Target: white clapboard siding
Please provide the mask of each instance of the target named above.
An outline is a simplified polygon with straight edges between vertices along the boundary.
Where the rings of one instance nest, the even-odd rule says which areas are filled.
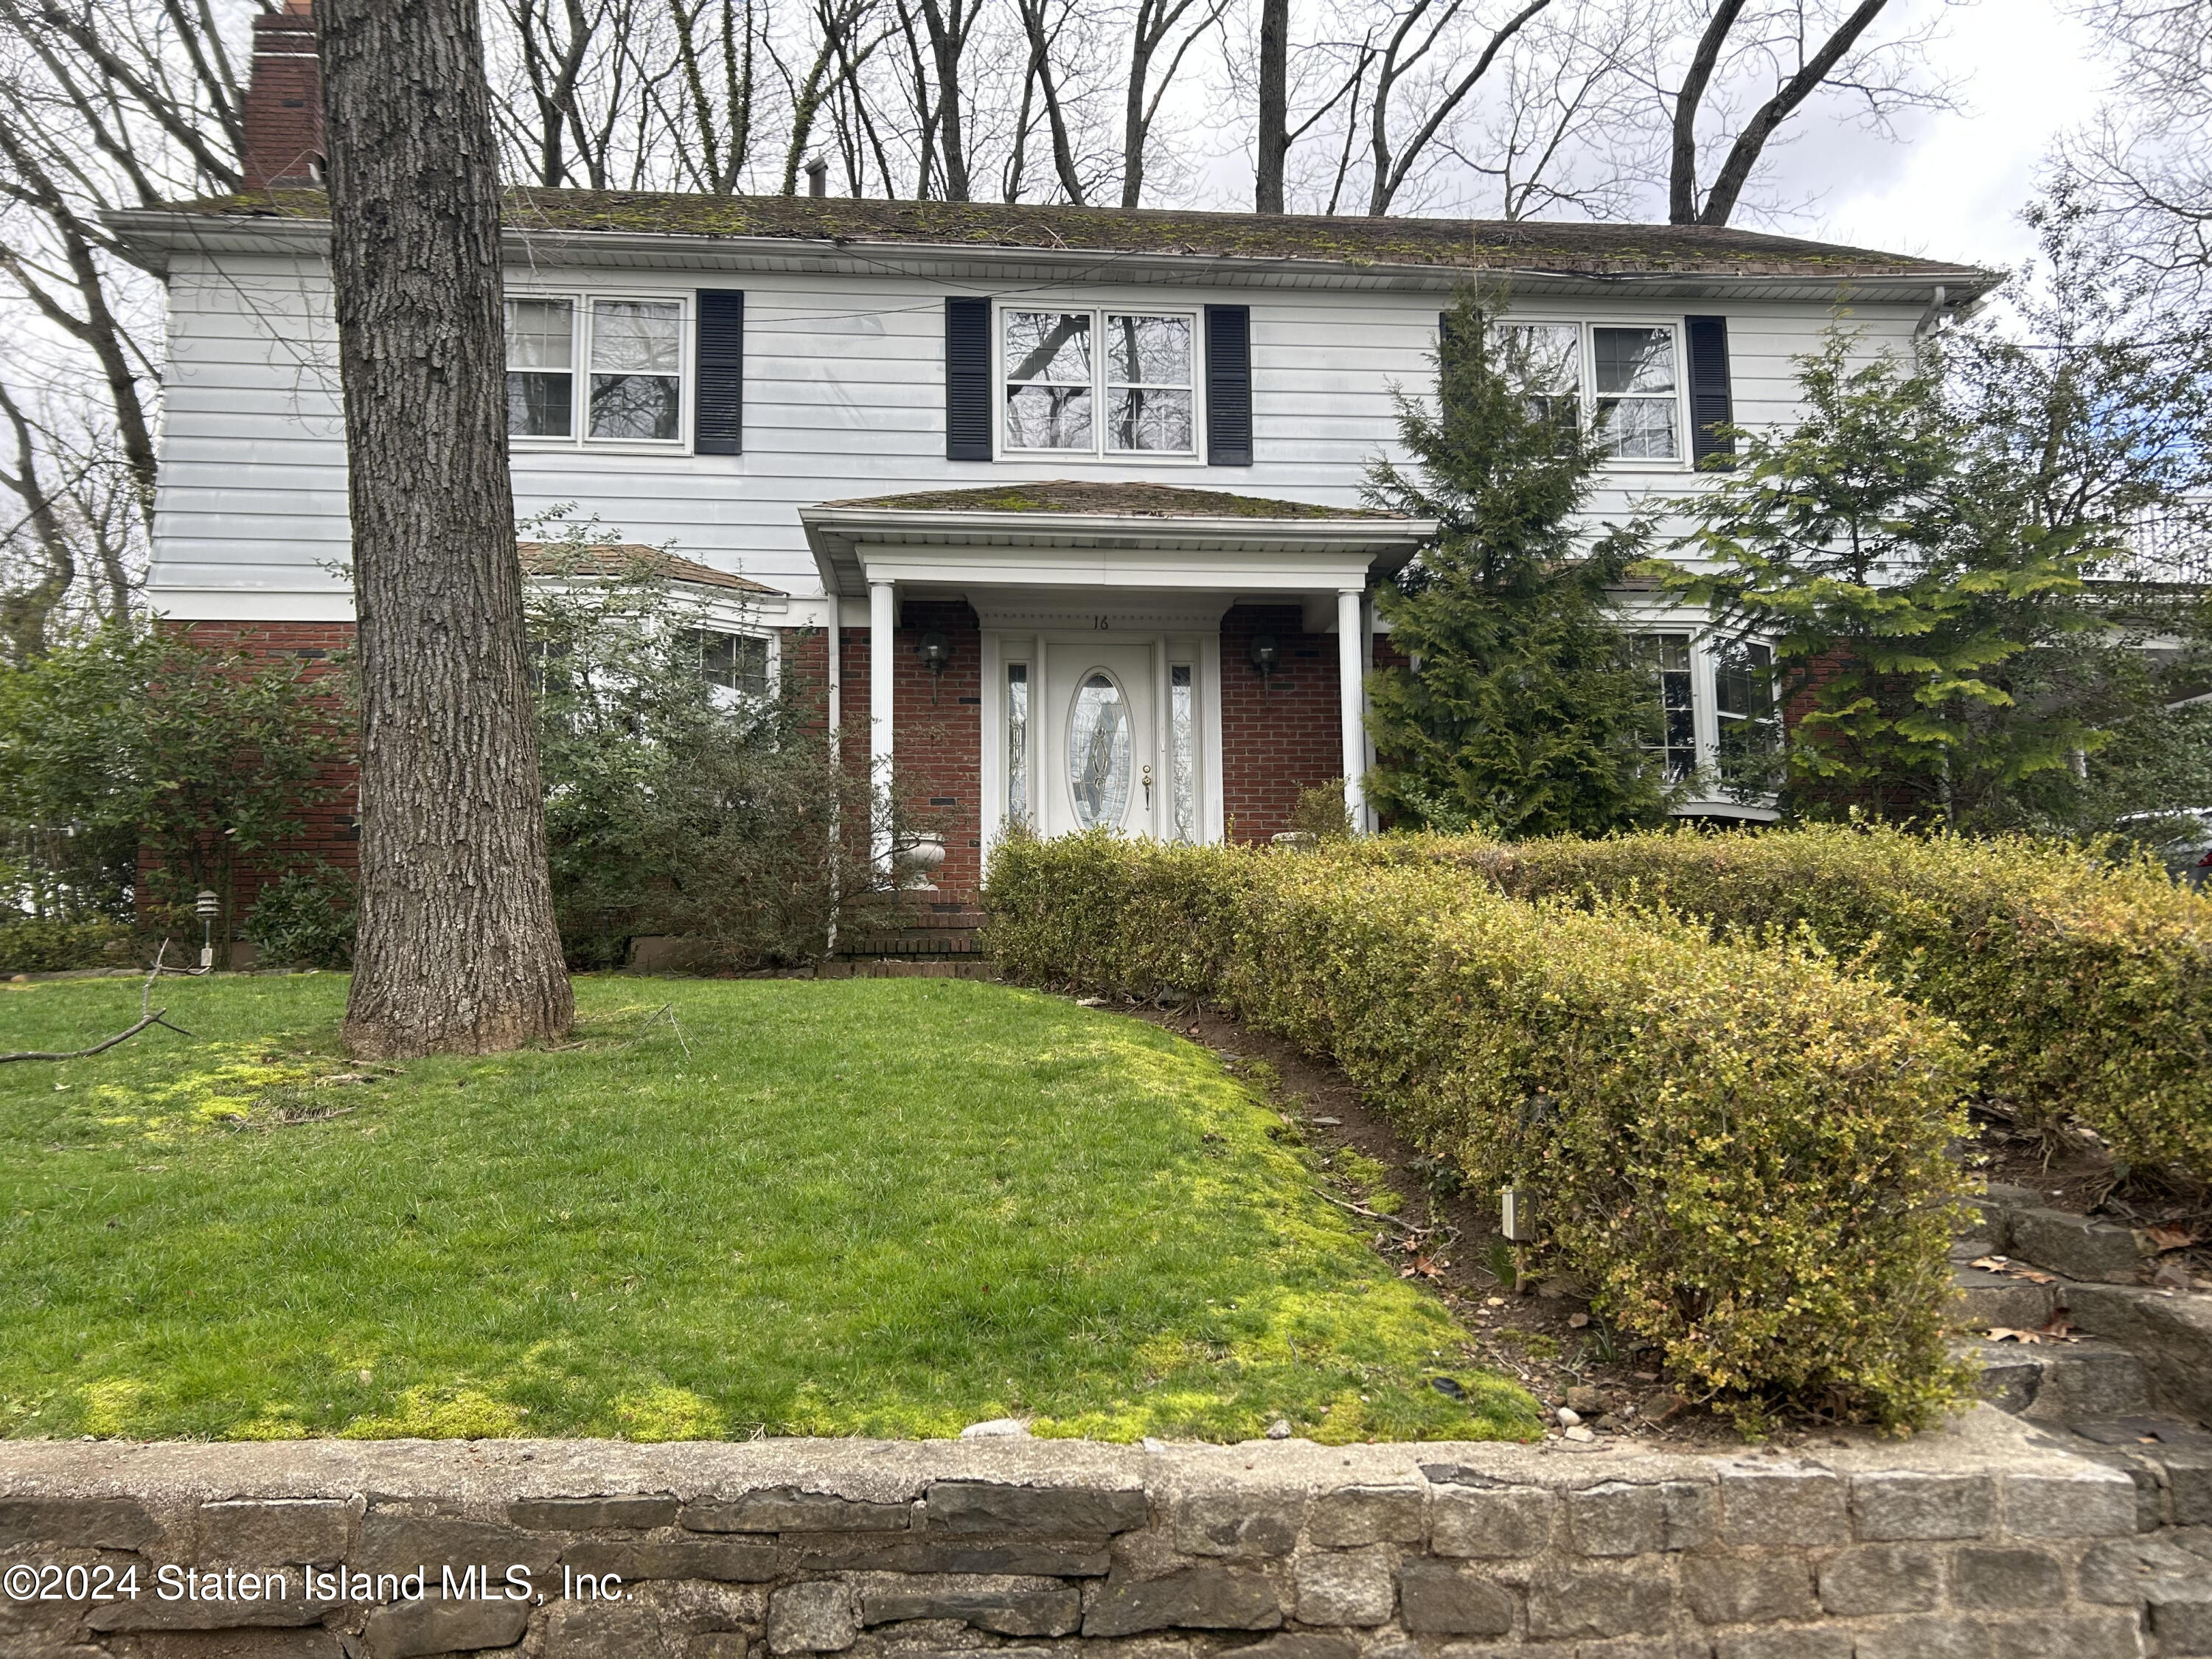
[[[515,270],[510,290],[688,295],[702,284],[745,291],[744,453],[732,458],[517,444],[512,459],[518,514],[527,518],[564,505],[634,541],[660,544],[807,599],[821,592],[797,510],[813,502],[898,492],[1057,477],[1150,481],[1351,506],[1374,459],[1395,453],[1396,391],[1419,394],[1432,384],[1437,295],[1285,289],[1006,284],[997,296],[1037,303],[1196,308],[1211,300],[1251,307],[1255,466],[1226,469],[1170,459],[1109,461],[1052,456],[956,464],[943,458],[943,301],[947,292],[981,292],[919,276],[846,276],[610,270],[601,281],[577,272]],[[199,253],[175,260],[151,597],[167,613],[201,619],[341,620],[349,617],[345,455],[328,285],[319,261]],[[1687,310],[1729,315],[1736,418],[1747,425],[1786,422],[1796,416],[1793,358],[1815,349],[1832,313],[1820,305],[1622,301],[1583,305],[1530,301],[1516,307],[1532,315],[1611,320],[1677,319]],[[1593,519],[1625,518],[1698,485],[1685,469],[1611,469],[1589,504]],[[1917,312],[1893,307],[1856,314],[1869,350],[1908,343]]]

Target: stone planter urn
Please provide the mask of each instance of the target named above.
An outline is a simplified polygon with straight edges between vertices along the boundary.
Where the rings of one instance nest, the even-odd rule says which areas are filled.
[[[903,885],[911,890],[935,890],[935,875],[941,868],[946,858],[946,844],[943,836],[933,832],[916,835],[899,850],[898,860],[905,870],[907,878]]]

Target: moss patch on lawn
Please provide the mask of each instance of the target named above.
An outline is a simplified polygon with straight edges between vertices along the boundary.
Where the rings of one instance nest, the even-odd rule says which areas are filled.
[[[1467,1361],[1463,1334],[1434,1296],[1397,1279],[1343,1216],[1315,1194],[1307,1154],[1269,1139],[1278,1117],[1201,1049],[1148,1025],[1030,992],[961,981],[580,981],[579,1047],[356,1068],[333,1045],[345,981],[326,976],[217,978],[160,988],[188,1040],[158,1029],[94,1060],[0,1067],[0,1434],[14,1436],[607,1436],[643,1440],[797,1433],[940,1436],[985,1418],[1022,1416],[1038,1434],[1239,1439],[1283,1417],[1316,1439],[1530,1437],[1534,1402]],[[135,1018],[137,984],[101,980],[0,987],[0,1047],[76,1048]]]

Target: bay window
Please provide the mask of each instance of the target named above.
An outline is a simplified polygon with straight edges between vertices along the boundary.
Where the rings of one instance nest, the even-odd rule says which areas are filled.
[[[1640,635],[1636,640],[1638,653],[1653,675],[1658,705],[1656,741],[1645,744],[1671,783],[1683,781],[1698,769],[1691,636],[1688,633],[1665,632]]]

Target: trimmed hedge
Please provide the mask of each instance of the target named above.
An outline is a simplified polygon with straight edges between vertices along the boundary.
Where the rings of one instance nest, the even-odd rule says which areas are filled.
[[[1829,826],[1734,836],[1667,830],[1600,841],[1547,840],[1506,845],[1465,838],[1412,837],[1377,842],[1373,856],[1443,861],[1469,868],[1515,896],[1563,896],[1667,909],[1739,933],[1807,928],[1823,947],[1957,1023],[1988,1051],[1982,1084],[1989,1099],[2033,1127],[2078,1119],[2127,1164],[2172,1167],[2212,1182],[2212,901],[2176,884],[2154,860],[2103,860],[2068,844],[2027,838],[1927,837],[1883,826]]]
[[[126,926],[105,920],[75,922],[26,917],[0,922],[0,974],[28,973],[130,965],[126,946],[132,934]]]
[[[1094,836],[1005,843],[994,856],[985,890],[991,949],[1011,976],[1148,995],[1170,988],[1224,1001],[1249,1023],[1332,1057],[1425,1153],[1449,1158],[1485,1189],[1521,1181],[1537,1194],[1540,1255],[1588,1280],[1596,1308],[1620,1329],[1657,1346],[1673,1382],[1753,1419],[1783,1404],[1894,1425],[1923,1421],[1963,1386],[1942,1341],[1952,1220],[1967,1182],[1949,1156],[1973,1059],[1954,1028],[1801,948],[1715,940],[1689,925],[1502,896],[1441,860],[1378,857],[1364,846],[1302,851],[1170,848]]]

